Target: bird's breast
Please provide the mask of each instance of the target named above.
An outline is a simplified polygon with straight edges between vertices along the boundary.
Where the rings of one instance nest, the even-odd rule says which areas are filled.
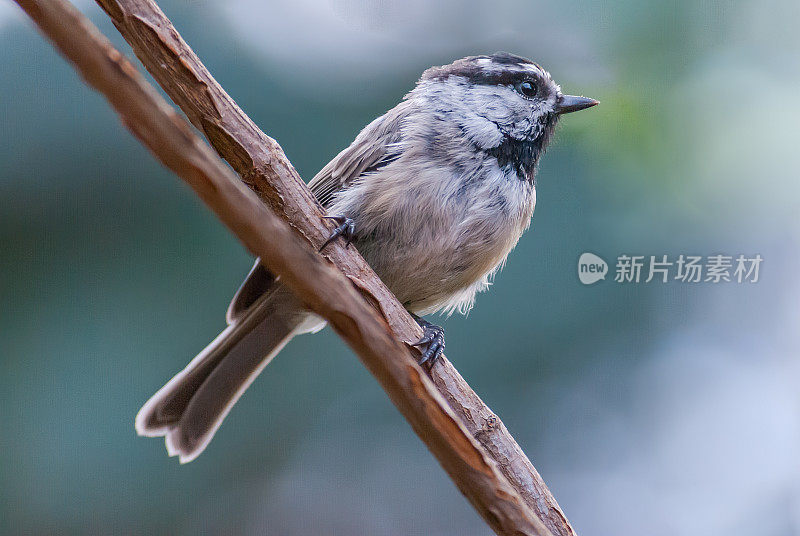
[[[394,166],[361,182],[340,198],[330,211],[344,213],[356,220],[357,248],[400,300],[415,310],[430,309],[477,284],[502,263],[529,224],[535,202],[535,191],[532,183],[510,176],[491,162],[481,162],[471,169],[421,165]]]

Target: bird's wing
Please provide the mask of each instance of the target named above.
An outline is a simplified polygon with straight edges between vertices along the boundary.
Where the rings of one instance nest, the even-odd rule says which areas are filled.
[[[328,207],[336,193],[349,185],[356,179],[366,173],[377,170],[391,162],[399,156],[391,149],[400,141],[402,122],[409,112],[410,105],[408,101],[403,101],[397,106],[365,127],[349,147],[344,150],[331,160],[307,185],[323,207]]]
[[[317,174],[307,185],[323,207],[329,206],[335,193],[351,184],[354,180],[365,173],[376,170],[394,160],[397,156],[392,150],[393,145],[400,141],[402,120],[408,115],[409,107],[407,100],[403,102],[365,127],[350,146],[340,153]],[[249,308],[259,297],[272,289],[276,278],[261,264],[259,259],[231,301],[227,313],[227,323],[232,323],[241,318]]]

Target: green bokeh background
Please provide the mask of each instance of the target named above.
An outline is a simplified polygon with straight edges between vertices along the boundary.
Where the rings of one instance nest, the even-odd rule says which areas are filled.
[[[603,105],[565,119],[538,172],[538,206],[531,226],[493,286],[467,318],[446,318],[449,357],[520,441],[581,535],[800,535],[800,363],[800,286],[797,280],[800,196],[800,5],[793,0],[747,1],[456,2],[274,1],[239,0],[232,2],[162,2],[163,8],[219,81],[262,128],[278,140],[303,177],[309,179],[371,120],[401,99],[424,68],[470,54],[507,50],[538,60],[567,91],[597,97]],[[132,420],[142,403],[224,327],[224,308],[252,263],[247,253],[184,185],[159,166],[11,4],[2,0],[0,15],[0,534],[205,534],[482,535],[490,533],[358,361],[330,330],[294,340],[238,403],[205,453],[187,466],[167,457],[161,441],[136,437]],[[577,258],[587,250],[613,263],[620,255],[761,255],[764,259],[758,284],[615,283],[611,278],[586,287],[577,278]],[[125,53],[130,51],[94,3],[78,4]]]

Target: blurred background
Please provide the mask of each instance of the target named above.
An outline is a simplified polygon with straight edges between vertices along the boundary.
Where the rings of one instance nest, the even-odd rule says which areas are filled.
[[[224,87],[261,128],[278,140],[306,181],[352,140],[362,126],[398,102],[426,67],[470,54],[507,50],[541,62],[566,91],[598,98],[603,105],[565,119],[538,173],[538,203],[532,225],[492,287],[468,317],[446,318],[448,356],[522,444],[580,535],[800,535],[800,139],[800,4],[794,0],[534,2],[527,0],[472,1],[256,0],[165,2],[161,6]],[[162,441],[136,437],[132,421],[142,403],[224,327],[224,310],[252,262],[247,253],[184,185],[159,166],[8,0],[1,0],[0,16],[0,534],[49,534],[489,535],[488,530],[358,361],[331,331],[295,339],[238,403],[205,453],[186,467],[167,457]],[[615,283],[612,277],[586,287],[577,278],[577,258],[587,250],[614,264],[618,255],[762,255],[759,283]],[[95,3],[78,4],[123,51],[130,52]]]

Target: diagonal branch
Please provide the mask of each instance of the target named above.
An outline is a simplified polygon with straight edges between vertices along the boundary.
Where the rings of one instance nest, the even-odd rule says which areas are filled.
[[[216,150],[258,194],[268,204],[294,227],[318,245],[330,232],[320,222],[321,209],[276,142],[257,127],[216,81],[153,0],[97,0],[147,69],[196,127],[203,132]],[[441,358],[431,377],[439,390],[465,425],[497,462],[501,471],[552,532],[559,536],[574,536],[574,532],[558,504],[535,468],[501,421],[480,399],[449,361]],[[396,336],[406,342],[418,340],[421,332],[418,326],[356,251],[338,246],[325,251],[338,268],[356,282],[379,306]]]
[[[397,344],[384,323],[337,270],[315,253],[309,243],[319,245],[329,232],[322,222],[320,208],[276,142],[259,130],[215,81],[156,5],[148,0],[98,1],[151,73],[224,158],[281,218],[263,206],[139,75],[133,67],[70,5],[62,0],[18,1],[39,27],[76,66],[88,83],[105,95],[134,134],[168,167],[187,181],[223,222],[314,310],[325,318],[358,354],[457,485],[498,534],[541,534],[574,535],[571,527],[535,469],[503,425],[444,358],[434,369],[433,380],[449,407],[412,358],[407,347]],[[327,257],[356,284],[361,293],[378,306],[396,339],[411,341],[419,338],[420,329],[358,254],[337,244],[331,247]],[[285,222],[306,238],[300,240]]]

